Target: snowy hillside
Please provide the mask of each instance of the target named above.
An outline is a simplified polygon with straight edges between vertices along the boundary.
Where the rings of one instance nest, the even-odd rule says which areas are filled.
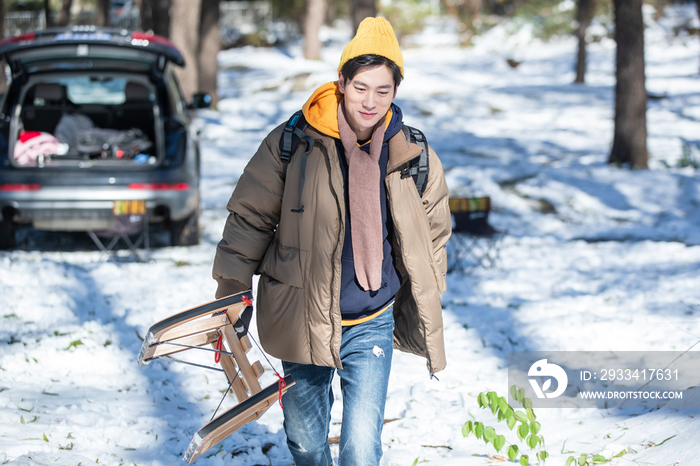
[[[493,423],[490,413],[478,408],[476,397],[480,391],[507,392],[508,351],[541,350],[634,351],[685,351],[700,340],[700,185],[697,168],[700,157],[700,38],[672,35],[670,26],[652,25],[647,31],[647,88],[663,98],[648,101],[650,170],[634,171],[606,165],[613,132],[614,43],[607,39],[590,45],[587,84],[572,85],[576,42],[571,37],[545,44],[528,38],[503,44],[498,27],[471,48],[459,48],[437,23],[415,42],[425,44],[405,50],[406,81],[400,86],[397,104],[403,109],[406,123],[421,128],[442,160],[453,196],[491,196],[493,208],[489,222],[507,233],[501,243],[499,267],[450,272],[443,302],[448,367],[431,381],[421,358],[395,352],[383,436],[385,465],[484,465],[496,451],[473,437],[462,438],[462,424],[473,419]],[[100,262],[100,254],[85,241],[61,236],[45,247],[46,235],[23,231],[18,251],[0,252],[0,465],[178,465],[193,433],[209,420],[228,385],[223,375],[162,360],[138,367],[139,339],[154,322],[213,298],[215,287],[210,268],[226,217],[225,205],[241,173],[263,137],[300,107],[315,87],[335,78],[338,58],[350,31],[341,28],[324,31],[327,41],[322,62],[303,61],[299,46],[283,49],[234,49],[219,54],[221,100],[218,111],[200,112],[203,154],[202,243],[194,248],[154,248],[147,263]],[[602,454],[614,464],[700,465],[699,413],[677,405],[647,412],[597,409],[537,409],[552,466],[562,464],[570,454]],[[197,466],[291,465],[278,405],[259,421],[251,423],[202,456]],[[339,435],[341,399],[334,406],[331,435]],[[211,365],[211,354],[191,355],[191,359]],[[272,371],[265,372],[263,383],[274,383]],[[516,69],[507,65],[508,57],[522,62]],[[227,396],[222,408],[232,406],[233,398]]]

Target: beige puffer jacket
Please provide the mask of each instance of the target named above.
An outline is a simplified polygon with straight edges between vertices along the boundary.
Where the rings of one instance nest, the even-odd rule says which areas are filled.
[[[302,153],[305,145],[301,142],[288,167],[285,184],[279,146],[283,124],[270,133],[246,167],[227,206],[230,213],[214,262],[213,274],[221,290],[231,286],[232,280],[251,286],[253,274],[260,274],[256,307],[258,331],[263,348],[274,357],[293,362],[340,368],[341,314],[339,307],[341,262],[345,223],[345,205],[342,173],[334,140],[308,125],[305,132],[315,140],[315,146],[308,156],[301,202],[305,208],[302,214],[291,211],[298,208]],[[389,163],[385,181],[395,233],[393,244],[402,285],[397,294],[393,310],[395,321],[394,346],[398,349],[425,357],[430,374],[443,370],[446,364],[444,348],[440,293],[445,290],[446,259],[445,245],[451,234],[451,220],[448,203],[448,192],[441,163],[431,148],[429,156],[429,179],[423,197],[419,195],[412,177],[402,179],[400,171],[421,152],[420,146],[408,142],[402,131],[389,140]]]

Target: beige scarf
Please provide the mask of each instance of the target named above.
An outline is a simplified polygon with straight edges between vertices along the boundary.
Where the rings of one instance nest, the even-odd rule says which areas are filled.
[[[378,122],[373,131],[368,154],[358,148],[356,135],[347,122],[341,102],[338,106],[338,124],[341,142],[345,150],[345,156],[348,163],[348,183],[350,218],[352,225],[351,234],[355,273],[359,284],[365,292],[369,290],[376,291],[381,287],[383,250],[380,190],[381,176],[379,162],[385,131],[385,116]]]

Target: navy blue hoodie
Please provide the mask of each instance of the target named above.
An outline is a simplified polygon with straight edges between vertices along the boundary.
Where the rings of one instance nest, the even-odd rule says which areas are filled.
[[[398,106],[391,104],[392,117],[385,131],[384,140],[379,160],[380,170],[380,188],[382,223],[383,252],[382,269],[382,281],[380,289],[375,291],[366,291],[362,289],[356,279],[355,274],[351,234],[352,222],[350,215],[348,185],[348,166],[341,140],[336,140],[336,146],[343,173],[346,209],[346,222],[344,245],[342,253],[342,262],[340,304],[342,319],[346,321],[359,319],[369,316],[382,309],[393,300],[402,283],[394,264],[391,241],[393,234],[393,226],[387,200],[385,183],[389,154],[389,139],[402,130],[402,112]],[[370,144],[367,142],[359,148],[368,153]]]

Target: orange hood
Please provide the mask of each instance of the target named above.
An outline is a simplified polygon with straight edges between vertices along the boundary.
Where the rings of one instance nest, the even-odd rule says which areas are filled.
[[[339,103],[344,95],[340,92],[336,81],[325,84],[318,88],[309,98],[302,108],[303,114],[309,124],[322,133],[337,139],[340,138],[337,113]]]

